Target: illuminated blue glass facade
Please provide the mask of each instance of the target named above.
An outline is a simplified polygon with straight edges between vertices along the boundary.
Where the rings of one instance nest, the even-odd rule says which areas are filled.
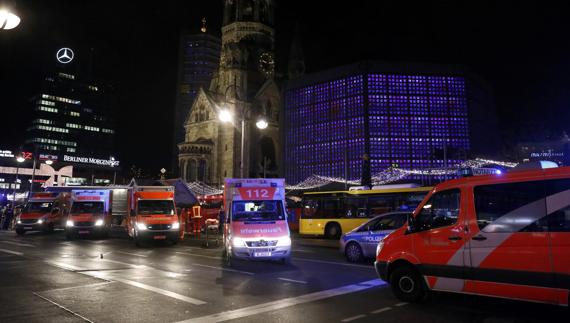
[[[370,158],[370,170],[372,174],[380,172],[393,165],[402,168],[413,169],[444,166],[446,156],[448,165],[459,163],[467,157],[470,147],[467,91],[465,78],[456,74],[390,73],[365,71],[354,75],[349,73],[337,78],[326,75],[327,80],[313,83],[305,81],[302,85],[289,84],[285,92],[284,135],[285,177],[288,183],[295,184],[314,174],[343,178],[347,175],[349,179],[361,179],[363,172],[363,157],[366,153]]]

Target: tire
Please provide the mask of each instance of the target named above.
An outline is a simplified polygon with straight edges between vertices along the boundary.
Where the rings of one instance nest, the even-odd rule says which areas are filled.
[[[74,233],[72,232],[66,232],[66,240],[69,240],[70,241],[74,239]]]
[[[364,258],[363,254],[362,249],[358,244],[354,242],[351,242],[346,245],[345,250],[345,256],[347,260],[348,261],[354,263],[361,262]]]
[[[419,302],[425,298],[426,294],[426,287],[420,274],[411,266],[404,265],[396,268],[390,275],[389,281],[394,295],[399,299],[406,302]]]
[[[338,223],[330,223],[326,225],[325,230],[325,237],[329,239],[339,239],[342,233],[342,232],[341,228]]]
[[[15,230],[17,235],[21,236],[25,234],[25,230],[21,229],[20,230],[19,228]]]
[[[281,264],[285,265],[289,265],[291,263],[291,259],[290,257],[286,257],[281,259]]]

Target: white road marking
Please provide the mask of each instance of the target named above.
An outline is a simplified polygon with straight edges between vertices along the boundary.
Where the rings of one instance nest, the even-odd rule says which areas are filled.
[[[117,281],[122,283],[136,287],[154,292],[159,294],[173,298],[195,305],[202,305],[207,303],[201,300],[182,295],[177,293],[155,287],[149,285],[134,281],[115,277],[110,277],[113,281]],[[87,273],[95,277],[102,278],[100,272]]]
[[[105,259],[98,259],[101,261],[113,263],[119,264],[131,267],[132,268],[145,268],[148,266],[142,265],[132,264],[123,262],[104,258]]]
[[[124,254],[131,255],[139,257],[148,257],[148,255],[139,254],[135,253],[132,253],[120,251],[116,251],[114,252]]]
[[[176,293],[141,283],[135,281],[114,277],[108,277],[107,273],[94,270],[85,269],[83,268],[59,262],[47,261],[51,264],[58,267],[96,278],[108,281],[108,282],[115,281],[147,290],[163,295],[177,299],[191,304],[198,305],[202,305],[207,303],[203,301]]]
[[[241,318],[268,312],[277,310],[297,305],[329,298],[346,294],[353,293],[380,286],[387,284],[379,279],[377,279],[355,284],[349,285],[336,288],[294,297],[287,298],[271,302],[256,305],[239,309],[227,311],[205,316],[193,318],[178,323],[213,322],[218,322]]]
[[[9,241],[4,240],[0,240],[0,243],[4,243],[14,245],[26,247],[37,247],[34,245],[21,243]]]
[[[15,255],[22,256],[24,255],[24,253],[10,250],[4,249],[0,249],[0,252],[2,252]]]
[[[356,320],[362,318],[366,317],[366,315],[362,314],[360,315],[359,315],[347,318],[341,320],[341,322],[348,322]]]
[[[305,258],[293,257],[292,259],[296,261],[302,261],[318,263],[330,264],[343,266],[347,266],[360,268],[373,269],[373,267],[371,266],[362,265],[346,263],[329,261],[318,260]]]
[[[43,299],[56,306],[73,315],[78,317],[87,322],[89,322],[93,323],[94,322],[90,320],[71,310],[49,299],[45,297],[40,295],[37,293],[33,292],[33,294]]]
[[[250,275],[254,275],[254,273],[250,272],[242,271],[229,268],[220,267],[204,265],[202,264],[193,264],[191,265],[196,266],[214,269],[225,271],[238,273]]]
[[[373,314],[378,314],[392,309],[391,307],[386,307],[376,310],[369,312]]]
[[[305,281],[290,279],[286,278],[278,277],[279,280],[290,282],[298,283],[303,284],[307,284],[307,282]]]
[[[403,302],[395,304],[395,306],[399,307],[409,304],[406,302]]]
[[[315,253],[316,252],[312,250],[300,249],[295,248],[293,249],[292,250],[292,251],[297,252],[311,253]]]
[[[57,291],[69,290],[73,289],[90,287],[94,287],[111,284],[111,283],[115,283],[112,281],[104,281],[106,282],[94,283],[92,284],[75,286],[62,288],[52,289],[43,291],[40,293],[45,293]]]
[[[180,254],[192,256],[207,258],[212,259],[216,259],[218,260],[223,258],[221,257],[209,256],[197,254],[185,252],[175,252],[176,254]]]

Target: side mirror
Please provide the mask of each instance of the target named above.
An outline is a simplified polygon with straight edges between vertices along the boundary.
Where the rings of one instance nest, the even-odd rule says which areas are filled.
[[[135,217],[136,215],[136,211],[133,209],[130,210],[130,215],[131,217]]]
[[[406,233],[412,233],[416,231],[415,219],[412,213],[407,216],[407,228]]]

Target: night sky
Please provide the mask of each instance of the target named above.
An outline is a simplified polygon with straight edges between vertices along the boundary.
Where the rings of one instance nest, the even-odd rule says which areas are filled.
[[[346,2],[281,0],[278,4],[276,29],[278,70],[285,73],[291,38],[296,22],[300,24],[307,71],[312,72],[365,59],[463,64],[485,79],[493,87],[505,148],[521,140],[555,137],[570,129],[569,92],[570,76],[570,21],[561,5],[548,4],[544,1],[527,2],[513,1],[365,1],[352,0]],[[175,100],[178,43],[180,30],[198,31],[201,17],[207,17],[210,32],[219,34],[223,1],[206,0],[164,1],[153,3],[118,1],[20,1],[13,1],[23,21],[17,29],[0,32],[0,84],[1,104],[0,148],[20,146],[26,125],[26,104],[40,83],[43,65],[52,58],[57,48],[65,46],[75,49],[80,60],[93,48],[94,56],[93,64],[95,76],[113,88],[117,104],[117,154],[125,167],[134,164],[154,172],[170,165],[173,111]]]

